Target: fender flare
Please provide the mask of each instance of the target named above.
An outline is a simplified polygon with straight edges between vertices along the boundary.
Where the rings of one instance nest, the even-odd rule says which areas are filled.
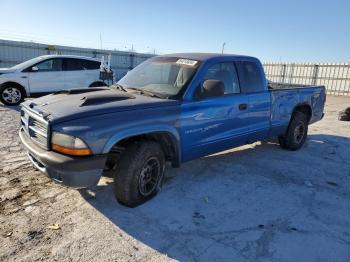
[[[171,126],[163,125],[153,125],[151,126],[146,126],[141,128],[139,127],[128,129],[124,131],[119,132],[112,136],[104,145],[102,153],[105,154],[109,153],[113,146],[122,140],[128,138],[141,135],[145,135],[155,133],[161,133],[159,132],[167,133],[171,136],[174,143],[175,143],[176,157],[178,162],[180,163],[181,159],[181,153],[180,136],[176,128]]]
[[[296,104],[291,112],[290,117],[289,123],[292,119],[292,118],[296,111],[298,111],[298,108],[307,108],[309,116],[309,121],[311,120],[313,113],[312,106],[307,102],[304,102]]]

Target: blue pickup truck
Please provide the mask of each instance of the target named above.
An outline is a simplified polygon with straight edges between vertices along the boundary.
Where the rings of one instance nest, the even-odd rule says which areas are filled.
[[[34,166],[57,182],[74,187],[85,187],[96,185],[104,172],[108,171],[114,175],[115,194],[118,201],[128,206],[136,206],[148,200],[158,192],[162,182],[166,162],[170,162],[173,167],[179,167],[180,163],[245,144],[273,137],[278,137],[281,147],[290,150],[297,150],[303,145],[307,137],[308,125],[322,119],[326,95],[324,86],[292,86],[270,83],[266,80],[262,65],[258,59],[246,56],[197,53],[184,53],[153,57],[131,70],[115,85],[108,87],[61,91],[44,97],[22,103],[20,137]]]

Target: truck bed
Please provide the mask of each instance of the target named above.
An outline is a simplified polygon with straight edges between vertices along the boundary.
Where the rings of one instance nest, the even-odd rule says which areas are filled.
[[[270,82],[269,80],[268,85],[268,89],[270,90],[287,89],[294,89],[299,88],[297,89],[304,88],[308,88],[319,87],[315,85],[293,84],[286,83]]]
[[[296,106],[301,105],[310,105],[311,111],[310,124],[315,122],[321,119],[323,114],[323,108],[325,93],[325,86],[307,85],[291,84],[277,83],[273,83],[269,82],[268,86],[271,97],[271,123],[272,133],[278,133],[282,131],[287,128],[291,116],[293,112],[291,112]]]

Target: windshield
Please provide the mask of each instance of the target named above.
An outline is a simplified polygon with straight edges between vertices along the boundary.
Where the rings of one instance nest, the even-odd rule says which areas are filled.
[[[46,58],[43,57],[38,57],[31,59],[16,65],[10,68],[13,69],[25,69],[39,62],[44,59]]]
[[[125,75],[118,83],[124,87],[129,88],[134,88],[169,97],[177,95],[181,90],[186,88],[199,66],[199,61],[184,59],[177,57],[154,57],[139,65]]]

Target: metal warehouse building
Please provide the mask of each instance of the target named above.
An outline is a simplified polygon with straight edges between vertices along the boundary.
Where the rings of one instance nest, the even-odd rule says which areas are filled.
[[[24,42],[4,40],[0,40],[0,67],[10,67],[19,63],[41,55],[52,54],[78,55],[97,58],[106,57],[111,53],[111,65],[117,80],[126,74],[126,72],[145,60],[153,56],[153,54],[95,49],[40,44],[31,42]],[[264,63],[264,67],[267,78],[272,81],[294,84],[325,85],[327,89],[327,94],[340,95],[345,95],[350,96],[350,63],[337,64],[323,63],[313,64],[315,63]]]
[[[10,67],[22,62],[38,56],[51,54],[77,55],[98,58],[105,56],[106,59],[109,54],[111,54],[111,66],[115,74],[116,79],[120,79],[126,72],[145,60],[153,56],[154,55],[132,52],[118,51],[94,49],[51,45],[42,44],[30,42],[24,42],[4,40],[0,40],[0,68],[5,67]]]

